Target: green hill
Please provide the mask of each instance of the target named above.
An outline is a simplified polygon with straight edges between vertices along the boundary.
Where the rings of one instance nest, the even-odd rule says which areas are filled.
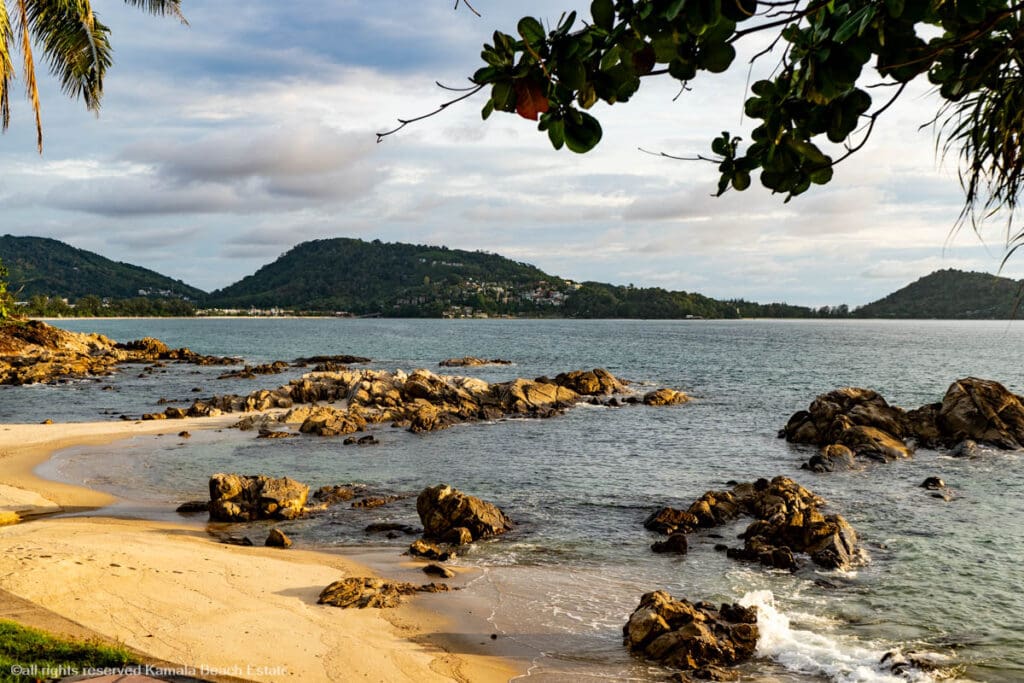
[[[9,270],[10,290],[21,300],[37,295],[63,297],[74,300],[87,295],[124,299],[138,297],[143,290],[146,296],[197,300],[204,297],[205,293],[182,282],[141,267],[110,260],[95,253],[79,249],[54,239],[5,235],[0,238],[0,258]]]
[[[874,318],[943,319],[1009,319],[1018,317],[1022,291],[1022,282],[989,274],[948,269],[934,272],[879,300],[854,310],[855,317]]]
[[[565,291],[566,283],[532,266],[489,253],[398,243],[367,242],[359,239],[335,238],[301,243],[255,273],[228,287],[211,293],[206,305],[219,308],[278,307],[303,310],[342,311],[360,314],[439,316],[452,307],[468,307],[488,313],[516,313],[537,310],[548,293]]]

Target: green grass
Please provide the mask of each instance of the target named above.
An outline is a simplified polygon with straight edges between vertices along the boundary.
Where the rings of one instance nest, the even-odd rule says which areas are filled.
[[[86,669],[118,668],[137,662],[125,648],[92,642],[64,640],[46,634],[40,631],[5,621],[0,621],[0,682],[5,683],[54,679],[76,674]]]

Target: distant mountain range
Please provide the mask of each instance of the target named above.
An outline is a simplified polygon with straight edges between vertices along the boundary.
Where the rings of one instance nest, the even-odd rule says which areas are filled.
[[[198,300],[206,296],[203,291],[148,269],[111,260],[92,252],[76,248],[57,240],[45,238],[4,235],[0,239],[0,258],[8,269],[12,292],[20,299],[27,299],[35,295],[60,296],[74,300],[89,295],[117,298],[128,298],[142,296]]]
[[[211,294],[145,268],[114,261],[49,238],[0,236],[0,258],[9,269],[11,288],[23,300],[39,295],[77,300],[88,295],[119,299],[141,297],[187,300],[199,307],[231,310],[268,309],[409,317],[520,315],[589,318],[662,318],[819,317],[1005,319],[1017,317],[1022,283],[988,274],[947,270],[937,271],[869,305],[850,311],[844,306],[818,309],[777,303],[762,304],[740,300],[718,300],[695,293],[619,286],[595,282],[578,283],[546,273],[532,265],[489,253],[430,246],[341,238],[302,242],[257,272]]]

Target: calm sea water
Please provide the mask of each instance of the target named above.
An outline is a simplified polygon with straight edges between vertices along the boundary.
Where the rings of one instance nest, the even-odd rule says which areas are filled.
[[[680,387],[696,398],[688,405],[661,409],[579,407],[560,418],[467,425],[422,436],[382,427],[379,447],[345,447],[335,439],[256,440],[251,432],[200,432],[185,442],[173,436],[138,438],[118,447],[68,450],[50,467],[62,476],[160,506],[205,496],[207,476],[217,470],[292,476],[315,486],[358,481],[380,491],[413,493],[442,481],[497,503],[519,523],[514,533],[476,545],[459,561],[485,569],[471,588],[494,604],[493,627],[537,654],[531,676],[540,680],[594,678],[660,680],[666,673],[629,657],[621,645],[621,628],[643,592],[661,588],[690,599],[745,600],[765,607],[760,661],[743,668],[753,679],[778,681],[897,681],[876,664],[892,647],[950,656],[959,680],[1024,681],[1024,471],[1019,453],[985,452],[975,460],[955,460],[925,449],[910,460],[856,472],[815,475],[798,469],[812,451],[777,440],[776,430],[820,393],[845,385],[871,387],[904,408],[939,400],[953,379],[971,375],[998,380],[1024,393],[1024,324],[1000,322],[744,321],[616,321],[250,320],[64,320],[67,329],[101,332],[123,340],[149,335],[208,354],[243,356],[253,363],[335,352],[369,356],[380,369],[435,367],[442,358],[466,355],[508,358],[514,366],[474,369],[468,373],[492,381],[600,366],[641,385]],[[661,557],[648,550],[655,537],[640,525],[650,510],[665,504],[684,506],[709,488],[781,473],[822,495],[856,527],[869,556],[868,563],[852,572],[774,572],[729,560],[712,549],[722,538],[694,536],[686,557]],[[159,397],[186,404],[198,396],[276,386],[299,373],[248,380],[216,380],[222,369],[172,365],[152,376],[130,367],[110,378],[59,386],[0,388],[0,420],[93,420],[156,410]],[[327,515],[288,524],[287,533],[307,547],[393,545],[397,553],[410,539],[387,540],[361,531],[374,521],[418,522],[412,498],[373,511],[337,508]],[[933,498],[917,484],[932,474],[943,478],[956,494],[950,502]],[[741,528],[723,530],[727,544]]]

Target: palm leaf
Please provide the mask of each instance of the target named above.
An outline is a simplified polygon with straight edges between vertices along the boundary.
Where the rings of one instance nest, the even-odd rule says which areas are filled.
[[[103,78],[107,69],[112,63],[109,29],[98,20],[92,10],[88,0],[37,0],[29,5],[28,18],[32,33],[41,46],[49,64],[50,72],[60,80],[63,91],[70,97],[83,99],[88,109],[97,111],[100,105]]]
[[[27,5],[27,0],[18,0],[17,4],[18,10],[18,23],[22,36],[22,57],[26,86],[26,90],[34,111],[37,133],[37,147],[40,153],[42,152],[42,135],[41,116],[38,86],[35,71],[35,65],[32,48],[32,42],[29,25],[30,25],[29,12]]]
[[[171,16],[177,18],[184,24],[189,24],[181,11],[180,6],[181,0],[125,0],[126,4],[144,9],[149,13],[160,16]]]
[[[9,127],[10,111],[10,100],[9,89],[10,81],[14,75],[14,67],[11,52],[15,38],[5,0],[0,0],[0,130],[5,130]]]

